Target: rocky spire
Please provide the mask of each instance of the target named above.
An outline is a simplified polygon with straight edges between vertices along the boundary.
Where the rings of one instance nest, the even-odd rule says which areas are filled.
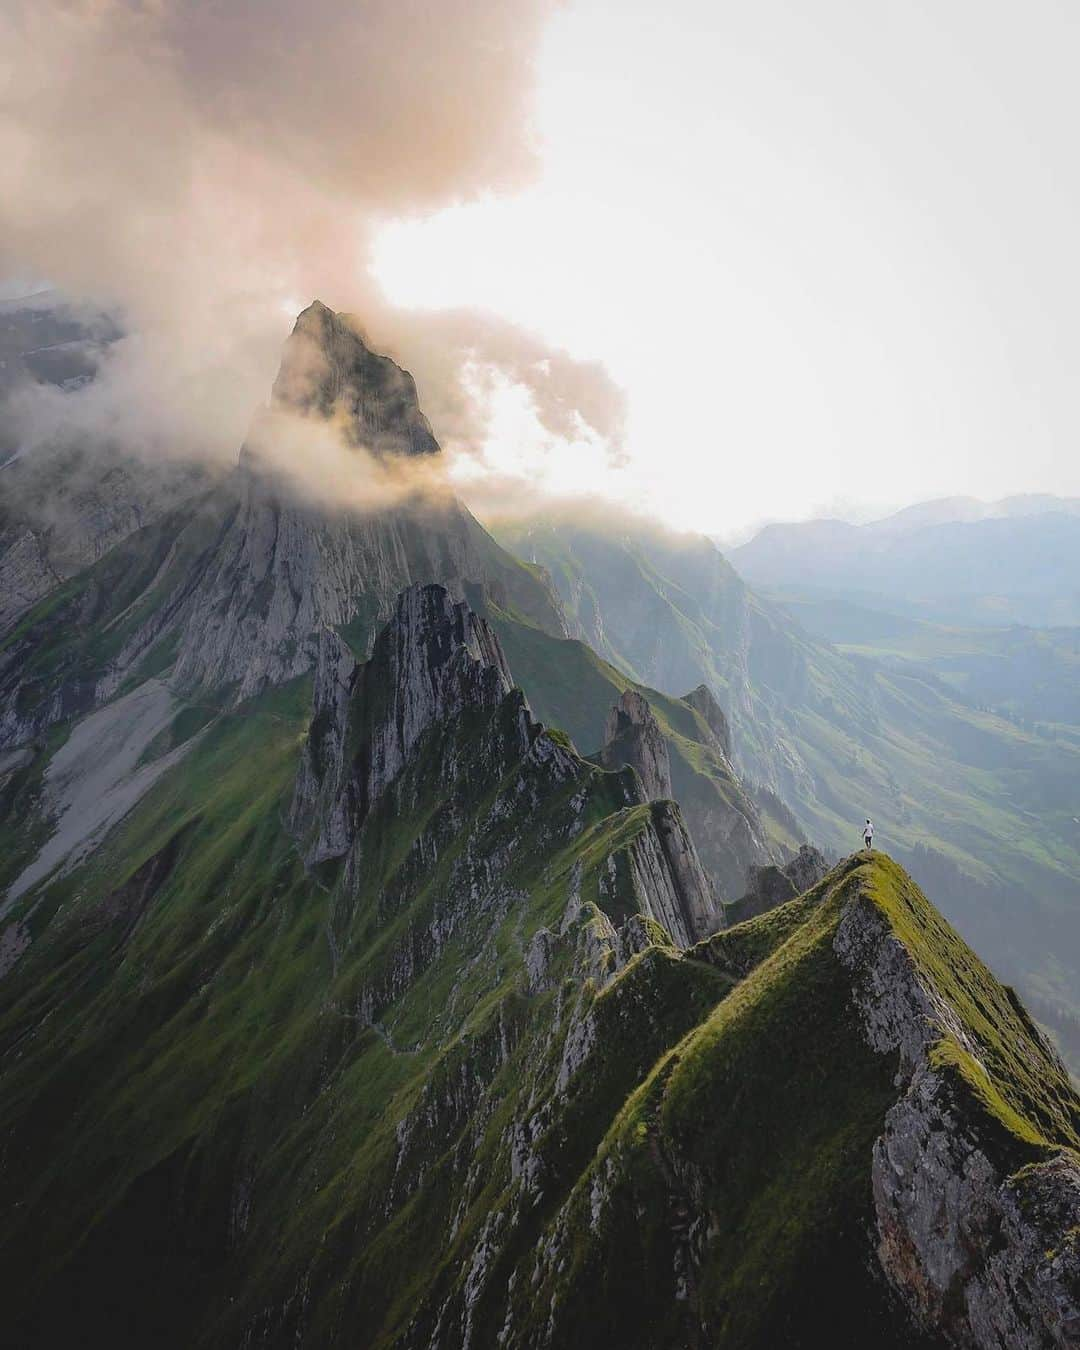
[[[628,764],[638,772],[649,800],[669,799],[673,796],[668,749],[659,726],[646,699],[634,690],[628,688],[609,712],[605,728],[605,740],[599,756],[605,768],[614,769]]]
[[[728,921],[734,923],[762,914],[800,895],[820,881],[829,872],[829,865],[822,853],[811,844],[802,844],[796,856],[784,865],[769,864],[750,868],[748,878],[748,891],[739,899],[724,907]]]
[[[374,800],[404,766],[426,729],[472,708],[496,708],[514,684],[499,643],[490,626],[464,603],[457,603],[443,586],[431,584],[412,586],[399,595],[392,620],[377,637],[370,664],[364,670],[364,685],[378,695],[371,703],[366,750],[370,800]]]
[[[732,748],[731,735],[728,721],[718,702],[709,687],[703,683],[682,698],[688,704],[700,714],[725,755],[730,759]]]
[[[420,407],[413,377],[389,358],[369,350],[360,332],[359,321],[353,316],[336,313],[317,300],[300,314],[286,344],[271,396],[271,408],[338,419],[347,441],[377,454],[420,455],[437,453],[440,448]]]
[[[294,833],[311,840],[306,853],[309,864],[345,854],[370,810],[411,759],[424,733],[435,724],[449,721],[471,708],[496,709],[514,685],[498,640],[488,624],[438,584],[409,586],[398,596],[392,618],[377,636],[370,661],[358,668],[341,637],[325,631],[318,644],[311,729],[300,764],[289,820]]]

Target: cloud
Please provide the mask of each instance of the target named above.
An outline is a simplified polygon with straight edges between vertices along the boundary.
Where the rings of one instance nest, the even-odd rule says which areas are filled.
[[[137,449],[227,458],[235,454],[255,406],[264,401],[293,312],[315,297],[361,316],[371,341],[412,369],[437,433],[462,441],[482,437],[485,416],[465,377],[477,364],[495,366],[530,390],[539,418],[560,436],[582,419],[615,444],[621,427],[622,401],[601,368],[580,365],[500,320],[476,314],[406,315],[391,310],[367,271],[372,241],[380,223],[479,194],[515,190],[536,171],[529,125],[532,57],[555,0],[223,0],[88,0],[44,4],[10,0],[0,18],[0,274],[46,276],[67,295],[117,312],[128,336],[110,347],[93,386],[22,405],[22,422],[50,434],[75,425]]]

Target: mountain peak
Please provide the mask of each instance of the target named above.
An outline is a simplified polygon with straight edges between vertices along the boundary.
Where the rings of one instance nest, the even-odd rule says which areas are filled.
[[[317,299],[300,313],[284,347],[279,371],[272,390],[271,402],[274,409],[338,421],[348,444],[379,454],[418,455],[436,453],[440,448],[420,407],[414,378],[390,358],[372,351],[363,337],[359,320],[354,316],[335,312]]]

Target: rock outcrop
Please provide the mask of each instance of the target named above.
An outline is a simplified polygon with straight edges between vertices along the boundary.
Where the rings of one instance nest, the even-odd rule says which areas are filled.
[[[438,584],[407,588],[398,598],[393,617],[376,639],[370,660],[360,666],[340,637],[327,631],[320,638],[314,690],[312,722],[297,779],[290,816],[291,827],[303,836],[317,830],[306,854],[310,864],[345,855],[374,804],[410,761],[422,736],[437,723],[450,721],[470,709],[496,709],[514,686],[498,641],[487,623]]]
[[[407,588],[398,598],[393,617],[376,639],[370,659],[358,668],[339,638],[326,634],[320,644],[311,727],[293,797],[289,821],[303,839],[308,865],[351,854],[355,868],[366,819],[419,753],[422,741],[437,729],[452,727],[467,715],[487,715],[487,730],[477,728],[475,748],[484,759],[480,772],[484,781],[497,781],[502,767],[517,754],[535,765],[556,765],[560,781],[580,779],[583,789],[593,771],[583,761],[547,736],[517,691],[497,637],[485,620],[439,585]],[[612,767],[621,774],[620,803],[640,819],[624,845],[610,852],[600,880],[600,893],[615,913],[626,908],[658,923],[676,944],[686,947],[717,930],[721,911],[677,804],[669,800],[655,801],[645,789],[644,775],[620,756]],[[632,752],[656,739],[667,756],[659,730],[643,698],[625,696],[634,718],[624,735]],[[655,760],[645,760],[646,775],[655,787]]]
[[[430,425],[420,409],[414,378],[389,358],[374,352],[365,344],[357,317],[335,313],[316,300],[298,316],[293,332],[285,344],[280,368],[272,390],[271,406],[334,422],[349,444],[380,455],[431,455],[440,452]]]
[[[488,624],[444,586],[407,588],[362,662],[339,632],[318,635],[311,720],[299,684],[220,715],[72,876],[27,890],[0,931],[0,1072],[4,1152],[0,1181],[9,1340],[43,1346],[108,1335],[117,1347],[489,1346],[542,1350],[611,1343],[637,1350],[687,1346],[872,1345],[877,1350],[1072,1346],[1076,1331],[1080,1099],[1035,1026],[894,865],[879,854],[852,858],[779,911],[702,939],[720,918],[677,805],[647,799],[639,771],[599,767],[536,721]],[[13,792],[32,792],[33,760],[0,760]],[[807,852],[786,880],[800,885],[818,865]]]
[[[655,1072],[612,1130],[531,1257],[517,1267],[505,1322],[524,1345],[560,1346],[606,1332],[631,1345],[871,1345],[898,1350],[961,1347],[965,1350],[1053,1350],[1076,1345],[1080,1322],[1080,1102],[1058,1058],[1010,992],[995,981],[896,865],[879,856],[842,864],[779,915],[724,931],[693,949],[694,964],[709,964],[735,982],[735,991]],[[596,1304],[591,1272],[608,1269],[619,1252],[622,1302],[614,1320]],[[751,1269],[767,1281],[765,1300],[745,1282]],[[656,1295],[661,1280],[671,1301],[658,1313]],[[819,1173],[805,1168],[810,1155],[829,1160]],[[768,1252],[762,1265],[748,1255],[761,1242]]]
[[[782,865],[769,864],[751,869],[748,891],[736,901],[725,905],[725,917],[728,923],[740,922],[764,913],[798,896],[819,882],[829,870],[829,864],[819,850],[808,844],[802,844],[796,857]]]
[[[877,1350],[1064,1350],[1080,1346],[1080,1098],[1044,1035],[900,869],[881,853],[855,855],[828,872],[812,847],[782,865],[730,763],[726,725],[707,689],[680,700],[622,696],[595,761],[536,718],[505,657],[532,670],[568,656],[602,682],[596,698],[556,663],[553,706],[587,705],[589,745],[621,676],[557,634],[541,579],[513,564],[454,502],[359,515],[300,504],[252,453],[229,485],[141,529],[0,645],[0,787],[0,1244],[6,1340],[31,1347],[106,1342],[119,1350],[501,1347],[505,1350],[872,1347]],[[332,420],[353,447],[383,457],[432,453],[410,381],[364,346],[349,323],[317,306],[303,315],[274,402],[299,419]],[[746,908],[781,907],[725,928],[711,881],[741,877],[758,866]]]
[[[729,760],[732,754],[732,744],[730,726],[724,713],[708,685],[702,684],[684,696],[682,700],[699,712],[715,738],[717,745]]]
[[[992,1094],[990,1110],[980,1104],[979,1093],[997,1091],[982,1058],[987,1050],[917,963],[877,908],[863,897],[850,906],[835,936],[834,949],[854,977],[854,997],[868,1040],[879,1053],[899,1052],[902,1096],[889,1111],[873,1151],[872,1176],[880,1266],[923,1330],[942,1334],[954,1346],[1027,1350],[1080,1345],[1080,1155],[1054,1146],[1029,1124],[1023,1137],[1011,1140]],[[1017,1004],[1017,1010],[1061,1082],[1068,1077],[1053,1051]]]
[[[46,445],[0,468],[0,638],[14,626],[36,603],[105,556],[113,547],[207,489],[214,477],[206,468],[175,462],[142,461],[104,447],[89,450]]]
[[[647,798],[654,801],[672,797],[671,769],[667,746],[659,726],[646,699],[634,689],[627,689],[609,711],[600,758],[605,767],[614,769],[629,764],[640,776]]]
[[[715,932],[721,924],[721,910],[698,856],[678,806],[670,801],[653,802],[650,813],[651,828],[641,832],[621,851],[609,857],[606,877],[601,880],[601,894],[629,893],[635,896],[641,913],[657,922],[678,946],[687,947]]]

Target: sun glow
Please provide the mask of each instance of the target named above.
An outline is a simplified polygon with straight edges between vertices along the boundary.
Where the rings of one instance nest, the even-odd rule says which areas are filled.
[[[1025,324],[1040,350],[1026,350],[1011,322],[1031,300],[1000,257],[1011,204],[990,223],[984,199],[1000,192],[991,167],[969,153],[971,107],[995,125],[1001,117],[989,75],[956,57],[964,34],[914,13],[898,26],[887,78],[863,22],[842,5],[815,26],[783,4],[739,8],[677,1],[663,19],[580,0],[551,23],[540,61],[536,129],[542,168],[536,186],[516,198],[486,200],[386,226],[377,243],[375,273],[393,303],[416,308],[474,306],[506,316],[575,356],[602,361],[629,396],[626,464],[604,480],[612,496],[648,502],[674,524],[721,532],[767,517],[805,517],[844,497],[884,508],[917,498],[979,488],[985,496],[1028,488],[1036,481],[1061,492],[1080,487],[1034,373],[1060,364],[1047,324]],[[1007,33],[991,28],[984,35],[986,66],[1008,60]],[[559,477],[593,476],[588,457],[569,455]],[[921,74],[919,101],[902,77],[912,68]],[[954,163],[966,154],[966,177],[957,177]],[[995,143],[984,127],[978,145]]]

